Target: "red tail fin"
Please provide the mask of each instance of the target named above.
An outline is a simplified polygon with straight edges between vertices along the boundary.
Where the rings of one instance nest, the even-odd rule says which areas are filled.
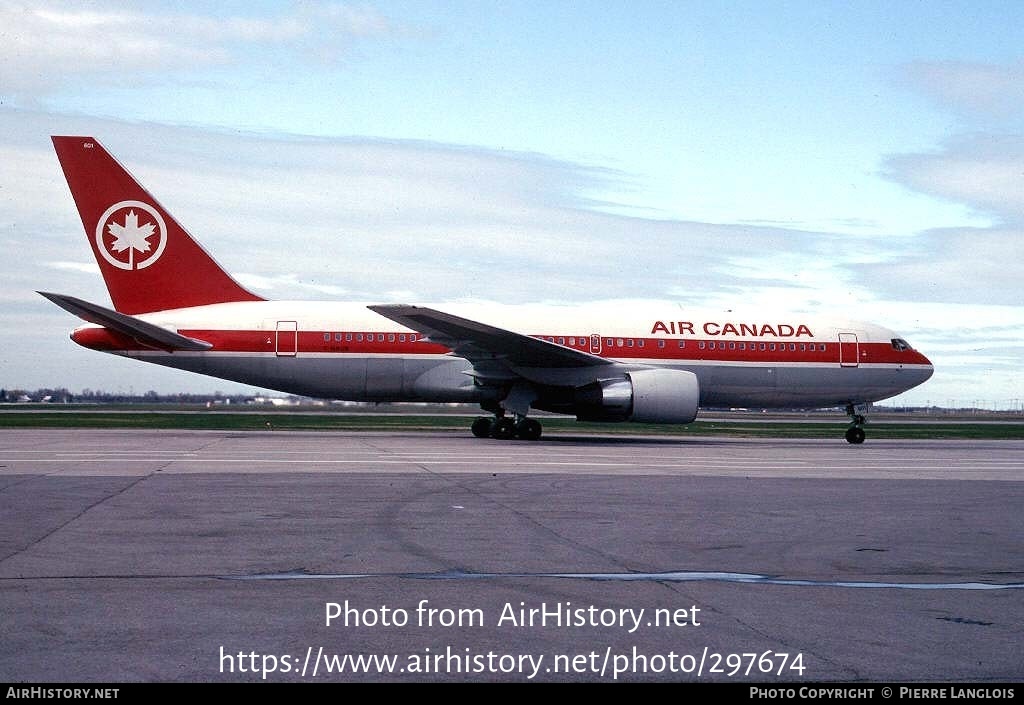
[[[233,280],[152,196],[92,137],[53,136],[54,146],[115,308],[119,312],[133,314],[216,303],[263,300]]]

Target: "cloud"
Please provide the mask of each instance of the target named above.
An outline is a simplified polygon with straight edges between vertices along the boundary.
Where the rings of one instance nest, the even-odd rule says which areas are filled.
[[[951,61],[914,62],[903,67],[903,76],[911,86],[936,100],[943,107],[958,112],[976,127],[973,132],[950,136],[930,151],[890,155],[881,166],[882,175],[914,192],[965,205],[991,224],[987,227],[933,228],[917,234],[912,245],[879,261],[855,266],[858,275],[873,289],[891,297],[898,292],[914,300],[1018,306],[1024,299],[1024,284],[1019,263],[1024,259],[1024,141],[1019,124],[1007,122],[1024,116],[1024,61],[1006,64]],[[997,129],[992,122],[997,118],[1002,121]]]
[[[908,85],[930,97],[941,106],[949,108],[975,119],[1002,119],[1021,116],[1024,109],[1024,61],[1002,64],[946,60],[942,61],[919,61],[906,64],[901,68],[902,78]]]
[[[912,190],[965,205],[992,221],[991,227],[936,228],[917,234],[912,246],[880,263],[867,263],[857,267],[858,273],[875,289],[889,293],[900,291],[916,299],[951,302],[977,302],[1014,305],[1024,301],[1024,284],[1021,280],[1019,263],[1024,260],[1024,137],[1019,135],[977,133],[950,138],[933,151],[895,155],[885,161],[882,169],[888,178]]]
[[[516,301],[591,301],[597,298],[683,298],[695,304],[753,291],[772,299],[785,290],[790,298],[830,305],[868,296],[854,274],[857,265],[898,262],[916,253],[907,240],[762,226],[661,220],[597,211],[593,202],[613,200],[626,179],[616,172],[538,155],[427,143],[364,139],[307,139],[284,136],[234,134],[88,118],[50,117],[34,112],[0,111],[0,159],[19,168],[4,173],[2,220],[10,223],[10,256],[67,270],[87,252],[77,217],[46,135],[56,133],[94,134],[225,266],[252,286],[275,298],[334,297],[387,301],[396,292],[415,294],[422,302],[471,298]]]
[[[337,64],[354,41],[408,35],[412,32],[395,24],[374,8],[312,2],[295,5],[290,12],[263,17],[211,16],[178,12],[144,12],[123,4],[99,4],[84,10],[53,2],[0,4],[0,94],[31,100],[85,80],[118,85],[170,81],[176,75],[231,64],[254,64],[278,51],[295,61]]]
[[[912,249],[889,262],[853,266],[868,287],[886,296],[901,295],[912,300],[957,303],[967,302],[1000,305],[1019,305],[1024,299],[1024,284],[1020,279],[1024,260],[1024,229],[988,229],[954,228],[925,231],[916,238]]]
[[[936,366],[936,375],[925,388],[912,392],[915,398],[967,404],[972,397],[989,397],[990,403],[1009,404],[1008,398],[1021,396],[1024,330],[1024,288],[1020,262],[1024,261],[1024,138],[1020,133],[1024,92],[1024,62],[997,64],[940,61],[908,63],[902,71],[905,81],[941,106],[958,114],[973,131],[948,137],[932,151],[898,154],[884,160],[882,174],[910,190],[964,205],[989,222],[989,227],[953,227],[928,229],[911,238],[909,246],[888,251],[878,261],[853,264],[850,271],[878,298],[890,300],[886,314],[894,327],[915,331],[914,344],[927,352]]]
[[[1024,224],[1024,136],[1011,134],[992,134],[978,133],[949,139],[933,152],[901,154],[887,158],[883,168],[889,178],[912,189],[948,200],[964,203],[975,209],[1008,223]]]
[[[594,211],[593,200],[613,200],[620,183],[617,172],[531,154],[424,143],[366,139],[308,139],[285,136],[245,135],[85,118],[46,117],[34,112],[0,111],[0,159],[19,166],[0,175],[0,222],[7,220],[15,236],[5,243],[12,255],[45,266],[51,279],[54,262],[76,262],[86,253],[80,225],[49,142],[48,133],[94,134],[231,272],[244,273],[247,283],[275,298],[338,297],[388,301],[393,292],[416,293],[421,301],[440,301],[461,298],[582,301],[613,297],[666,297],[683,289],[695,301],[728,287],[740,287],[755,273],[762,281],[797,287],[843,280],[842,261],[860,261],[864,238],[781,228],[658,220]],[[770,254],[782,251],[794,253],[784,260]]]
[[[53,261],[55,262],[44,262],[43,265],[60,270],[73,271],[93,275],[100,274],[100,270],[98,264],[94,262]]]

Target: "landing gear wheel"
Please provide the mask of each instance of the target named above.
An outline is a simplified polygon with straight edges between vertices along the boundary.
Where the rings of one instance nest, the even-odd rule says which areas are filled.
[[[522,440],[526,440],[533,441],[537,440],[541,437],[542,429],[541,424],[535,420],[531,419],[525,419],[516,425],[516,437]]]
[[[515,434],[515,425],[512,419],[503,417],[495,420],[491,428],[491,436],[496,439],[501,440],[508,440],[513,438]]]
[[[486,438],[490,436],[493,423],[492,419],[484,417],[479,417],[472,423],[471,430],[473,435],[478,438]]]
[[[865,404],[848,403],[846,407],[846,414],[851,417],[851,424],[844,436],[849,444],[862,444],[865,439],[865,434],[863,427],[867,420],[866,416],[869,406]]]

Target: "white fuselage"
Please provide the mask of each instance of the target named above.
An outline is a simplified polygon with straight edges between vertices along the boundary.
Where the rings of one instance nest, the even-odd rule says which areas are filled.
[[[873,324],[851,321],[825,321],[798,315],[711,313],[674,305],[641,302],[566,306],[475,304],[437,305],[437,309],[617,361],[619,369],[672,369],[693,372],[700,384],[700,406],[816,407],[866,403],[894,396],[927,380],[934,370],[927,358],[904,344],[894,332]],[[137,318],[212,344],[210,350],[164,352],[122,340],[112,340],[105,329],[90,324],[77,329],[72,337],[84,346],[150,362],[285,392],[324,398],[363,401],[485,402],[495,394],[493,386],[480,385],[471,374],[473,365],[441,345],[368,309],[361,303],[260,301],[217,304],[143,314]],[[584,378],[579,370],[532,368],[521,373],[542,387],[574,387],[594,380],[592,371]],[[535,406],[545,408],[543,396]]]

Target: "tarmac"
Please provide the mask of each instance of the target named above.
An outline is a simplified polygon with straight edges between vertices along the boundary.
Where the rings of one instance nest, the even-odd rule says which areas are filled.
[[[860,446],[834,441],[550,435],[535,443],[481,440],[464,433],[283,432],[52,430],[0,430],[0,680],[29,682],[246,681],[325,682],[386,681],[661,681],[1013,683],[1024,679],[1024,441],[874,440]]]

